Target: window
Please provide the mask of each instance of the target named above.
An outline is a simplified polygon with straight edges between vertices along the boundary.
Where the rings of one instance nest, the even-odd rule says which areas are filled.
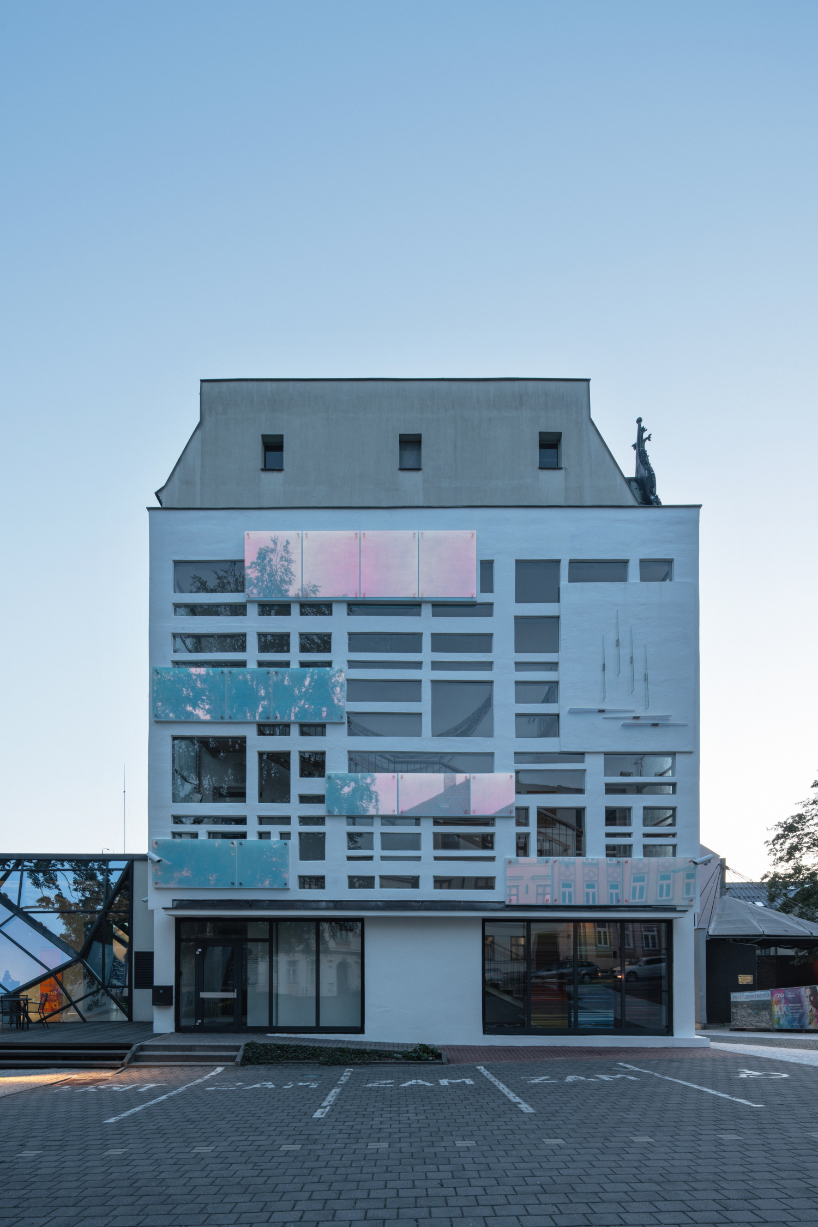
[[[325,803],[325,795],[320,793],[298,793],[298,802],[302,805],[320,805]],[[304,822],[308,821],[305,818]]]
[[[569,560],[568,579],[570,583],[626,582],[628,577],[628,560]]]
[[[301,827],[317,826],[324,827],[326,824],[326,815],[320,815],[310,816],[306,815],[300,815],[298,818],[298,825]]]
[[[643,857],[651,858],[656,857],[676,857],[676,844],[645,844],[643,847]]]
[[[668,559],[641,559],[640,564],[640,582],[668,582],[673,580],[673,561]]]
[[[494,755],[489,753],[454,752],[442,753],[401,751],[378,751],[374,752],[348,752],[348,771],[354,773],[378,772],[459,773],[492,773],[494,769]]]
[[[170,834],[172,839],[198,839],[198,832],[180,832],[174,831]]]
[[[452,817],[449,816],[445,817],[433,817],[433,827],[452,827],[493,828],[495,825],[495,817]],[[382,823],[386,823],[388,819],[381,819]],[[415,820],[419,823],[420,819]]]
[[[258,612],[259,616],[291,616],[291,605],[288,603],[259,603],[258,608]]]
[[[559,736],[559,716],[555,714],[545,715],[516,713],[515,718],[515,737],[520,738],[551,738]]]
[[[258,643],[258,651],[262,653],[267,653],[290,652],[290,634],[286,632],[284,633],[258,633],[257,637]]]
[[[372,671],[381,670],[421,670],[423,662],[419,660],[347,660],[347,672],[352,669]]]
[[[332,668],[332,661],[330,660],[306,659],[308,660],[299,660],[299,666],[302,668]]]
[[[375,885],[375,880],[374,876],[349,875],[348,880],[348,889],[374,889]]]
[[[267,751],[258,753],[259,765],[259,803],[289,803],[290,797],[290,752],[272,752]]]
[[[268,470],[283,470],[283,435],[262,435],[263,455],[263,469]]]
[[[326,724],[299,724],[300,737],[326,737]]]
[[[207,839],[241,839],[246,838],[247,833],[245,829],[241,831],[220,832],[208,831],[207,834]]]
[[[319,751],[301,751],[299,754],[299,774],[301,778],[325,778],[325,762],[326,756],[325,752]]]
[[[299,849],[299,861],[325,861],[325,843],[326,837],[325,832],[311,831],[298,831]]]
[[[633,847],[632,843],[619,843],[617,844],[606,844],[606,858],[613,859],[633,858]]]
[[[246,666],[246,659],[233,658],[231,659],[208,659],[192,661],[184,660],[172,660],[171,665],[178,668],[217,669],[231,669],[242,668]]]
[[[605,795],[676,795],[676,783],[650,784],[627,783],[605,783]]]
[[[673,827],[676,825],[676,808],[661,808],[645,807],[643,810],[643,826],[650,826]]]
[[[421,832],[381,832],[380,841],[382,851],[418,851],[421,847]]]
[[[606,827],[628,827],[632,825],[632,810],[629,808],[617,807],[606,807],[605,812],[605,823]]]
[[[422,633],[384,633],[348,632],[348,648],[350,652],[357,651],[376,653],[381,652],[404,653],[402,652],[418,653],[422,652]]]
[[[299,633],[299,651],[302,653],[326,653],[332,651],[332,637],[331,633],[324,633],[320,634],[310,633]]]
[[[381,889],[419,889],[419,876],[389,875],[381,875],[379,878],[379,885]]]
[[[558,672],[558,662],[554,661],[515,661],[514,666],[516,672]]]
[[[240,826],[244,828],[247,824],[246,816],[235,817],[231,816],[198,816],[187,816],[173,815],[171,821],[173,825]]]
[[[217,803],[246,802],[246,738],[173,737],[172,742],[172,802]]]
[[[537,808],[537,857],[583,857],[584,810],[571,808],[565,809]]]
[[[354,713],[347,712],[347,735],[351,737],[422,737],[422,718],[421,713],[358,712]]]
[[[404,604],[377,604],[371,603],[367,604],[347,603],[347,616],[396,617],[420,617],[422,607],[420,603]]]
[[[466,851],[471,852],[485,850],[494,850],[494,841],[495,837],[493,833],[455,833],[433,832],[433,846],[434,850],[451,851]]]
[[[404,702],[417,703],[421,701],[422,681],[413,679],[409,680],[403,679],[348,679],[347,684],[347,702],[367,702],[374,701],[399,703]]]
[[[557,794],[585,793],[585,771],[564,771],[516,770],[516,793],[520,795],[544,793]]]
[[[446,618],[457,617],[484,618],[493,617],[494,608],[493,603],[479,603],[477,604],[432,604],[432,617]]]
[[[247,616],[247,604],[174,604],[173,608],[175,617],[224,617]]]
[[[215,634],[211,635],[174,633],[172,637],[174,653],[188,653],[195,654],[219,652],[246,652],[246,634]]]
[[[559,649],[559,617],[515,617],[514,621],[515,637],[515,652],[522,653],[536,652],[557,653]]]
[[[515,855],[518,857],[529,857],[529,832],[515,832]]]
[[[540,763],[544,764],[577,763],[584,763],[585,759],[584,753],[559,752],[540,752],[527,750],[514,753],[514,763]]]
[[[481,659],[477,660],[471,659],[467,660],[462,658],[458,660],[431,660],[431,670],[447,672],[454,671],[463,672],[493,671],[493,661]]]
[[[530,819],[529,816],[530,814],[529,807],[515,807],[515,825],[518,827],[528,827]]]
[[[546,432],[540,431],[539,436],[539,469],[555,469],[560,468],[561,432]]]
[[[443,633],[431,633],[431,652],[476,653],[488,653],[492,651],[493,634],[465,633],[461,634]]]
[[[493,724],[493,683],[486,681],[432,681],[432,737],[492,737],[494,733]]]
[[[495,878],[486,876],[469,876],[441,877],[435,876],[433,884],[435,890],[470,890],[491,891],[495,890]]]
[[[331,602],[323,603],[314,603],[316,602],[306,603],[302,602],[300,605],[300,614],[302,617],[307,616],[332,616],[333,608]]]
[[[554,704],[558,702],[558,682],[544,682],[517,681],[515,685],[515,701],[519,704]]]
[[[288,816],[258,816],[258,825],[263,826],[287,825],[291,822],[291,818]]]
[[[347,851],[372,851],[374,848],[374,832],[358,831],[353,832],[347,831]]]
[[[515,603],[544,603],[553,604],[559,602],[560,569],[560,560],[516,560],[515,565]]]
[[[299,889],[306,890],[325,890],[325,876],[305,876],[299,875],[298,879]]]
[[[479,589],[481,593],[494,593],[494,560],[480,560],[479,567]]]
[[[257,724],[257,735],[262,736],[291,736],[291,728],[290,724]]]
[[[211,593],[244,592],[244,560],[189,561],[178,561],[174,563],[174,591],[181,593]]]
[[[399,468],[407,470],[421,470],[422,435],[418,434],[399,434]]]
[[[621,754],[604,754],[604,776],[610,777],[675,776],[675,755],[643,754],[639,755]]]

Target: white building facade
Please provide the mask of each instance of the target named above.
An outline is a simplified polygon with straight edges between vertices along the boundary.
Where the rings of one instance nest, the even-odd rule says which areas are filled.
[[[698,508],[658,505],[649,468],[626,480],[591,422],[587,382],[548,380],[240,380],[203,383],[201,421],[151,512],[150,906],[154,916],[155,1029],[359,1036],[373,1041],[476,1044],[692,1044],[695,1039],[693,932],[698,852]]]

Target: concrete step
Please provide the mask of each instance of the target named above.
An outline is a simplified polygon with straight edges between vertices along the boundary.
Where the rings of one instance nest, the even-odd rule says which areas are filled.
[[[101,1043],[97,1044],[51,1043],[18,1041],[13,1043],[0,1043],[0,1069],[23,1068],[119,1068],[130,1049],[130,1045]]]
[[[139,1046],[132,1056],[129,1064],[142,1066],[149,1065],[227,1065],[235,1063],[241,1048],[241,1044],[194,1044],[184,1045],[178,1044],[150,1042]]]

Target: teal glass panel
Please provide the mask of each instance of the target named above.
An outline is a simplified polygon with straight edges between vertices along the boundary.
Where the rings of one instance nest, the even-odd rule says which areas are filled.
[[[262,721],[268,719],[271,708],[272,672],[267,669],[226,670],[226,685],[225,718],[230,721]]]
[[[272,713],[271,720],[278,722],[343,722],[345,715],[346,684],[343,670],[320,668],[273,670]]]
[[[235,887],[237,882],[236,871],[236,846],[233,840],[183,840],[159,839],[152,841],[152,851],[161,858],[159,863],[151,863],[154,886],[158,888],[169,887],[214,888]]]
[[[332,815],[395,815],[397,811],[397,775],[384,773],[329,773],[326,778],[326,813]]]
[[[200,668],[157,668],[152,670],[153,698],[153,715],[156,720],[210,721],[224,719],[225,693],[225,674],[223,670]]]
[[[289,842],[281,840],[254,840],[237,842],[238,886],[245,888],[286,889],[288,886],[289,856]]]

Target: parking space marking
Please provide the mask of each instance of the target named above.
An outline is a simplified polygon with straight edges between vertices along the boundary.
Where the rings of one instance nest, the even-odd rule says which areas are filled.
[[[645,1070],[625,1063],[619,1062],[624,1068],[651,1075],[661,1079],[669,1081],[695,1089],[720,1097],[749,1106],[763,1109],[764,1105],[759,1104],[729,1095],[709,1088],[705,1088],[695,1084],[690,1083],[686,1081],[659,1074],[654,1071]]]
[[[318,1110],[313,1113],[313,1118],[322,1118],[326,1116],[330,1110],[332,1105],[342,1088],[353,1072],[352,1068],[347,1068],[337,1084],[330,1092],[324,1100]]]
[[[163,1095],[129,1110],[112,1118],[107,1119],[102,1123],[114,1123],[126,1117],[141,1111],[148,1107],[174,1096],[189,1088],[198,1084],[222,1072],[225,1067],[218,1067],[202,1077],[197,1079]]]
[[[504,1094],[508,1098],[518,1106],[523,1112],[534,1113],[536,1110],[526,1103],[492,1074],[479,1064],[476,1068]]]

